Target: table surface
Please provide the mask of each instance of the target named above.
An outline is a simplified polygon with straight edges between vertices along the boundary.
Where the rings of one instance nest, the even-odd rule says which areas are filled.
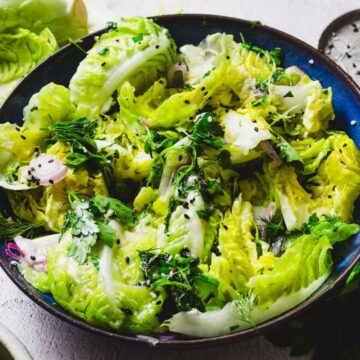
[[[229,359],[290,359],[290,349],[276,347],[264,337],[258,337],[241,342],[228,344],[219,348],[210,348],[190,350],[162,351],[154,349],[128,346],[84,331],[73,327],[52,316],[35,304],[19,291],[0,269],[0,322],[7,326],[26,346],[35,360],[54,360],[63,359],[67,360],[138,359],[182,359],[213,360],[222,358]],[[218,14],[232,16],[250,20],[259,20],[264,24],[274,27],[289,33],[303,40],[316,47],[321,33],[330,22],[339,15],[356,8],[359,4],[357,0],[272,0],[167,0],[161,1],[139,0],[123,1],[107,0],[108,14],[113,18],[137,15],[153,15],[182,12]],[[101,0],[84,0],[95,5],[89,17],[97,22]],[[309,355],[296,358],[297,360],[310,359]]]

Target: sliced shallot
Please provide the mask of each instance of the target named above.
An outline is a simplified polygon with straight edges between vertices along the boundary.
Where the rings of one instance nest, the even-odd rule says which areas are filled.
[[[278,166],[282,164],[283,163],[278,154],[271,144],[270,141],[266,140],[262,141],[260,143],[261,148],[273,159]]]
[[[181,61],[178,61],[169,68],[167,73],[167,77],[168,85],[175,88],[183,86],[188,76],[188,69],[185,63]]]
[[[30,162],[28,172],[28,179],[43,186],[53,185],[53,184],[57,183],[66,177],[68,170],[68,168],[55,156],[45,154],[41,154]]]

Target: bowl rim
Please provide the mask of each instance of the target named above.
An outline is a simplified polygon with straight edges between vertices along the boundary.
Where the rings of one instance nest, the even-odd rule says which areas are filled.
[[[347,277],[350,273],[352,269],[360,259],[360,249],[354,258],[332,284],[323,290],[319,289],[316,293],[316,297],[309,301],[309,298],[296,306],[296,307],[253,328],[246,329],[237,333],[230,334],[208,338],[182,338],[177,340],[159,339],[150,335],[130,335],[123,333],[117,333],[88,323],[68,313],[63,309],[59,310],[53,307],[43,299],[36,296],[34,290],[31,290],[20,277],[14,275],[10,265],[0,255],[0,266],[16,286],[28,297],[42,308],[56,317],[83,330],[113,339],[122,341],[124,344],[148,346],[158,349],[194,348],[205,344],[209,346],[214,346],[237,340],[243,340],[256,335],[264,334],[268,332],[301,314],[315,305],[321,302],[341,284]],[[334,62],[314,47],[299,39],[282,31],[266,25],[257,24],[256,28],[266,31],[293,43],[301,48],[305,49],[309,53],[319,58],[349,86],[354,94],[360,99],[360,88],[351,77]],[[181,18],[187,18],[197,20],[219,20],[242,25],[248,27],[252,27],[254,23],[251,21],[238,18],[220,15],[192,13],[190,14],[174,14],[154,16],[147,17],[155,21],[163,19],[174,20]],[[36,72],[43,67],[61,52],[74,45],[70,43],[60,49],[45,60],[32,70],[27,76]],[[87,39],[103,33],[105,29],[102,29],[85,36],[81,39]],[[22,82],[21,80],[18,85],[14,88],[6,98],[3,104],[16,92],[18,87]]]

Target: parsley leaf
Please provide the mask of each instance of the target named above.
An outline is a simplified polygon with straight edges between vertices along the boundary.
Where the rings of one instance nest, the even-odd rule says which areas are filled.
[[[201,114],[196,117],[192,133],[191,138],[196,145],[203,145],[211,147],[217,149],[221,148],[225,144],[223,140],[218,137],[225,135],[221,126],[215,119],[215,115],[211,112],[207,112]]]
[[[232,163],[231,162],[231,155],[229,151],[225,150],[221,151],[218,157],[218,162],[221,167],[221,168],[225,169],[225,170],[230,168]]]
[[[142,41],[144,36],[143,34],[140,34],[135,36],[131,39],[136,43],[140,42]]]
[[[219,283],[216,279],[211,278],[206,275],[198,268],[199,258],[191,257],[188,249],[183,249],[180,255],[172,256],[164,252],[155,252],[153,248],[145,251],[139,251],[138,253],[141,260],[141,268],[144,273],[145,278],[149,280],[153,290],[161,287],[165,289],[169,296],[169,305],[172,309],[172,313],[180,311],[188,311],[194,308],[204,311],[205,309],[204,303],[216,294]]]
[[[272,131],[273,135],[276,137],[279,142],[277,143],[277,147],[278,147],[280,151],[280,155],[281,159],[288,163],[296,166],[303,167],[303,160],[294,148],[286,141],[284,137],[274,131]]]

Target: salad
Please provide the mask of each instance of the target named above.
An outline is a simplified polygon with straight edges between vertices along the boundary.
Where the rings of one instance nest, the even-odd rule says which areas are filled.
[[[24,111],[22,126],[7,122],[0,125],[0,184],[6,193],[12,212],[0,215],[0,240],[7,243],[6,250],[28,282],[41,291],[52,295],[57,304],[86,322],[117,331],[139,334],[172,332],[195,337],[210,337],[236,332],[260,323],[293,307],[307,298],[324,283],[332,268],[332,248],[359,231],[359,226],[352,223],[354,204],[360,193],[360,152],[346,133],[328,129],[335,116],[332,105],[332,88],[324,88],[295,65],[287,68],[281,67],[282,53],[278,48],[268,51],[224,33],[209,34],[198,46],[186,45],[178,49],[168,30],[145,18],[135,17],[108,24],[107,30],[87,53],[67,87],[51,83],[32,96]]]

